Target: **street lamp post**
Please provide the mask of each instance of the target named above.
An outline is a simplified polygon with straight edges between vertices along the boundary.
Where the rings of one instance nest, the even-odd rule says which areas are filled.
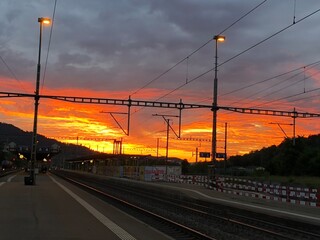
[[[37,67],[36,86],[35,95],[34,100],[35,98],[34,118],[33,128],[32,145],[31,156],[30,177],[30,184],[35,185],[35,177],[36,157],[37,137],[37,123],[38,115],[39,95],[40,75],[41,64],[40,66],[41,59],[41,54],[42,36],[42,32],[43,24],[50,24],[51,20],[48,18],[40,17],[42,18],[38,18],[38,21],[40,26],[39,45],[38,62]]]
[[[218,71],[218,42],[222,42],[225,41],[225,36],[217,35],[215,37],[214,35],[215,45],[215,60],[214,75],[213,94],[213,102],[212,106],[213,116],[212,135],[212,152],[211,159],[213,166],[214,174],[215,176],[216,160],[216,148],[217,138],[216,140],[217,132],[217,116],[218,106],[217,99],[218,83],[218,79],[217,75]]]

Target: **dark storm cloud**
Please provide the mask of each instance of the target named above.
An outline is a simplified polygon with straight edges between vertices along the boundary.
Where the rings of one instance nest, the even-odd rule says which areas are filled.
[[[166,1],[162,0],[102,1],[73,0],[63,1],[58,0],[46,77],[46,86],[57,88],[69,87],[88,88],[95,90],[128,90],[128,95],[146,84],[234,22],[262,1],[245,0],[241,1],[229,0],[218,1],[204,0],[182,0]],[[300,23],[220,67],[219,72],[219,87],[222,93],[227,92],[288,70],[293,67],[319,60],[319,54],[314,50],[319,48],[319,13],[311,18]],[[40,1],[6,0],[1,2],[0,19],[0,53],[20,76],[32,80],[35,74],[39,29],[37,17],[52,15],[54,1]],[[227,37],[227,41],[219,46],[219,63],[223,62],[287,26],[293,22],[293,0],[268,1],[259,8],[224,33]],[[185,82],[186,76],[191,79],[213,67],[214,55],[214,43],[212,42],[188,60],[188,66],[185,62],[148,87],[172,90]],[[200,93],[207,89],[209,97],[212,92],[212,72],[184,87],[189,92],[197,89]],[[296,12],[296,21],[320,7],[320,2],[309,0],[307,2],[297,1]],[[50,29],[45,27],[43,34],[43,61],[45,57]],[[0,72],[7,75],[5,66],[1,65]],[[241,99],[242,93],[235,93]],[[288,94],[295,91],[291,89]]]
[[[87,55],[83,54],[75,53],[77,54],[65,53],[61,53],[63,54],[59,55],[59,64],[64,65],[73,65],[84,66],[89,65],[92,59]]]

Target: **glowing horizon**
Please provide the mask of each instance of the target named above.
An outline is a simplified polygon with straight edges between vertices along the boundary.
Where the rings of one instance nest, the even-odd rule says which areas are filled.
[[[109,115],[100,113],[102,110],[119,111],[127,112],[127,106],[120,106],[72,103],[48,99],[40,99],[38,127],[38,133],[45,136],[62,142],[82,145],[96,151],[113,153],[113,139],[123,140],[123,152],[129,154],[150,154],[155,156],[158,150],[159,156],[166,156],[166,125],[162,118],[153,118],[151,112],[162,111],[164,109],[143,109],[135,113],[138,108],[132,107],[130,136],[125,135]],[[217,152],[224,152],[224,145],[225,123],[228,123],[227,152],[228,156],[248,153],[268,146],[280,144],[285,137],[278,126],[269,124],[273,122],[281,122],[286,125],[293,123],[291,118],[233,113],[219,110],[218,114],[217,143]],[[212,112],[208,109],[182,110],[182,140],[178,140],[170,129],[169,148],[169,157],[178,157],[192,162],[196,160],[195,153],[197,147],[199,152],[211,152]],[[1,100],[2,104],[1,109],[8,122],[29,132],[32,128],[33,110],[33,98],[23,98],[26,106],[19,106],[20,98],[6,98]],[[316,119],[302,119],[298,118],[296,128],[297,136],[307,136],[318,133],[313,131],[319,128]],[[71,95],[69,90],[59,89],[59,96],[94,96],[95,92],[74,89]],[[116,116],[125,129],[127,122],[126,116]],[[292,126],[282,126],[289,137],[292,137]],[[178,132],[178,119],[172,119],[173,123],[172,127]],[[51,95],[55,95],[53,90],[43,90]],[[308,128],[311,120],[314,130]],[[102,92],[101,96],[110,95]],[[198,162],[205,159],[198,158]],[[157,142],[159,142],[159,147],[157,150]],[[141,126],[140,122],[145,123]]]
[[[8,0],[3,0],[0,11],[1,26],[0,43],[0,80],[1,92],[34,93],[40,65],[40,95],[143,100],[172,103],[190,103],[211,106],[213,102],[214,67],[217,59],[218,107],[256,108],[285,111],[320,113],[320,61],[318,51],[320,33],[315,30],[319,24],[320,16],[315,9],[320,8],[320,2],[315,0],[297,6],[296,10],[300,20],[292,24],[292,9],[288,1],[275,1],[257,5],[251,1],[209,1],[176,1],[174,5],[169,1],[61,1],[55,10],[49,0],[40,1],[30,0],[23,4],[14,4]],[[109,114],[100,112],[112,112],[123,113],[115,116],[126,131],[128,106],[117,106],[66,102],[40,98],[37,133],[45,136],[59,138],[78,138],[78,144],[84,144],[100,151],[111,151],[113,140],[103,141],[84,140],[96,138],[123,140],[124,152],[136,154],[156,154],[159,142],[159,154],[165,156],[167,126],[163,119],[154,115],[179,115],[179,109],[131,107],[130,135],[126,136]],[[225,122],[228,126],[227,149],[228,156],[245,153],[280,143],[287,136],[293,136],[292,118],[234,113],[219,108],[217,123],[217,153],[224,152],[225,132]],[[212,124],[212,110],[208,109],[182,109],[181,137],[188,140],[177,140],[173,131],[169,131],[169,156],[195,161],[195,152],[211,152]],[[0,95],[0,121],[12,124],[26,131],[33,131],[34,99],[30,97],[9,98]],[[308,136],[320,133],[320,124],[317,118],[296,118],[296,136]],[[42,16],[52,16],[52,25],[42,28],[40,39],[37,19]],[[179,121],[176,117],[169,117],[173,128],[177,133]],[[227,41],[217,45],[214,36],[224,35]],[[205,139],[208,141],[189,141],[195,139]],[[282,124],[284,134],[277,124]],[[39,49],[42,45],[41,55]]]

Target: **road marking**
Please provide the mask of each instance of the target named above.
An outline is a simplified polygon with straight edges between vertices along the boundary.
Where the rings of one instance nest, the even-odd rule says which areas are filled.
[[[234,204],[248,207],[253,208],[265,210],[278,213],[300,217],[318,221],[320,221],[320,218],[310,216],[296,213],[289,212],[281,210],[272,209],[272,208],[258,206],[249,204],[243,203],[238,202],[224,199],[212,197],[200,192],[199,191],[185,188],[171,186],[169,187],[180,189],[184,189],[184,190],[196,193],[204,197],[218,201],[223,202],[230,203]]]
[[[88,203],[82,199],[81,198],[66,187],[53,178],[54,177],[49,176],[52,180],[54,182],[79,203],[86,209],[104,225],[109,229],[122,240],[136,240],[136,238],[135,238],[123,229],[113,222],[108,218],[101,213]]]
[[[15,176],[16,178],[16,175],[12,175],[14,176],[9,177],[6,182],[2,182],[0,183],[0,187],[6,183],[7,182],[11,182],[11,181]]]
[[[14,177],[16,177],[16,175],[14,175],[10,177],[7,179],[7,182],[11,182]]]

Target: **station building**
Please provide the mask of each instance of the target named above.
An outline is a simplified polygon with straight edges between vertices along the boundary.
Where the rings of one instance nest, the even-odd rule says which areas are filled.
[[[149,155],[138,155],[116,154],[99,153],[94,155],[65,160],[63,164],[63,168],[72,170],[88,172],[101,175],[116,177],[120,177],[146,181],[151,181],[164,180],[167,175],[181,176],[181,167],[182,159],[174,158],[157,157]]]

